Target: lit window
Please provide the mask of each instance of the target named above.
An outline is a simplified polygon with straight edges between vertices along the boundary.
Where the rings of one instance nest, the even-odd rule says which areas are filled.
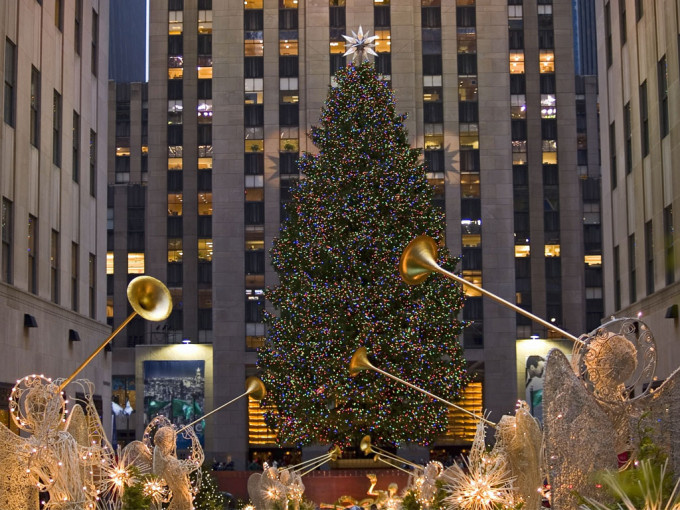
[[[182,159],[181,157],[179,158],[168,158],[168,170],[182,170],[183,166]]]
[[[181,238],[168,238],[168,263],[182,262],[183,255],[182,240]]]
[[[545,5],[538,5],[537,12],[540,15],[552,15],[552,5],[547,4]]]
[[[280,95],[280,103],[285,104],[297,104],[299,101],[299,96],[296,94],[291,94],[287,92],[282,92]]]
[[[244,81],[244,90],[247,92],[257,92],[263,90],[263,78],[246,78]],[[259,101],[260,104],[263,101]]]
[[[331,41],[330,44],[330,53],[333,54],[344,54],[345,52],[345,42],[341,41]]]
[[[168,195],[168,216],[182,216],[182,212],[183,196],[182,194],[177,194],[173,193]]]
[[[204,67],[200,66],[197,69],[197,75],[198,79],[212,79],[213,75],[213,70],[212,66],[208,67]]]
[[[545,257],[559,257],[560,255],[560,245],[545,245]]]
[[[482,270],[464,270],[462,275],[465,280],[479,287],[483,286],[482,285]],[[465,285],[464,288],[464,292],[467,297],[475,297],[482,296],[482,293],[477,290]]]
[[[461,175],[461,194],[462,198],[480,198],[480,173],[470,173],[462,172]]]
[[[106,275],[110,275],[114,274],[114,256],[113,252],[107,252],[106,259]]]
[[[255,32],[251,31],[245,33],[246,38],[244,42],[244,53],[246,57],[263,56],[263,32],[259,31]]]
[[[539,60],[540,62],[540,73],[554,73],[555,70],[554,53],[552,50],[540,50]]]
[[[107,318],[112,318],[114,309],[113,306],[113,297],[108,295],[107,299],[107,303],[106,308]]]
[[[556,97],[552,94],[541,94],[541,118],[556,118]]]
[[[526,140],[514,140],[512,142],[513,164],[518,165],[527,163],[527,144]]]
[[[298,41],[290,39],[280,40],[279,47],[279,54],[283,56],[290,55],[298,55]]]
[[[377,30],[375,34],[378,37],[375,41],[375,51],[378,53],[389,53],[391,49],[390,47],[391,43],[391,30]]]
[[[289,78],[280,78],[279,90],[283,91],[294,90],[298,90],[298,77],[291,77]]]
[[[144,274],[145,270],[144,253],[128,253],[128,274]]]
[[[479,143],[478,124],[474,123],[469,123],[467,124],[459,124],[460,142],[460,149],[479,149]]]
[[[461,101],[477,101],[478,86],[477,83],[477,77],[459,77],[458,91],[459,99]]]
[[[252,139],[254,140],[245,140],[245,152],[263,152],[264,148],[264,140],[258,140]]]
[[[520,258],[529,257],[530,255],[530,246],[528,245],[515,245],[515,256],[516,258]]]
[[[264,201],[264,188],[260,187],[254,188],[246,188],[245,193],[245,202],[260,202]]]
[[[512,119],[526,119],[526,95],[522,94],[512,94],[511,97],[511,115]]]
[[[524,65],[524,51],[510,51],[510,74],[522,74],[525,72]]]
[[[585,255],[584,260],[585,264],[588,266],[598,266],[598,267],[602,265],[602,259],[601,255]]]
[[[212,215],[212,193],[198,193],[198,212],[199,216]]]
[[[169,67],[168,70],[168,79],[182,79],[183,77],[183,68],[179,67],[180,68],[173,68]]]
[[[116,156],[130,156],[130,148],[128,147],[116,147]]]
[[[511,19],[521,19],[523,16],[523,9],[521,5],[509,5],[508,8],[508,18]]]
[[[169,35],[178,35],[182,34],[183,30],[183,11],[179,10],[180,11],[168,11]]]
[[[282,8],[297,8],[298,6],[298,0],[279,0],[279,7]]]
[[[212,239],[198,239],[198,262],[208,262],[212,261],[213,251],[213,243]]]
[[[444,139],[443,132],[443,124],[424,124],[425,138],[425,149],[429,149],[434,150],[443,148]]]
[[[481,246],[481,234],[462,234],[462,246],[470,248],[471,247],[477,247]]]
[[[263,7],[263,0],[244,0],[244,9],[262,9]]]
[[[201,170],[212,169],[213,158],[211,157],[199,157],[198,160],[198,169]]]
[[[212,29],[213,15],[212,10],[198,10],[198,34],[208,34],[212,33]]]

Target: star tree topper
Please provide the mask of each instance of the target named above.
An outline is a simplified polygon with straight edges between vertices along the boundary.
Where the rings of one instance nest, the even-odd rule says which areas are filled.
[[[343,56],[352,55],[352,62],[358,55],[360,63],[364,61],[364,57],[369,54],[371,55],[378,56],[378,55],[372,48],[376,46],[374,42],[379,36],[368,36],[368,30],[365,35],[361,26],[360,26],[357,34],[356,32],[352,31],[353,36],[343,35],[349,45],[349,47]]]

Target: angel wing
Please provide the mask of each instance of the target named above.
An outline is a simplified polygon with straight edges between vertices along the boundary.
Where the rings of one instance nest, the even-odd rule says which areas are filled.
[[[547,353],[543,399],[544,405],[544,436],[549,477],[552,489],[552,508],[559,510],[578,508],[576,495],[602,497],[588,481],[589,474],[602,469],[617,469],[617,459],[613,426],[608,415],[576,375],[565,356],[558,350],[554,349]]]
[[[254,473],[248,478],[247,487],[248,493],[250,500],[254,504],[255,509],[260,510],[264,509],[263,499],[260,494],[260,486],[262,477],[262,473]]]
[[[127,459],[127,465],[133,465],[137,467],[142,475],[148,474],[152,473],[153,456],[149,448],[142,441],[133,441],[125,446],[122,451],[122,455]]]
[[[75,404],[70,412],[66,421],[62,426],[61,429],[69,433],[76,441],[79,446],[86,448],[90,446],[88,428],[88,419],[81,405],[79,404]]]
[[[37,510],[39,506],[39,497],[37,488],[30,478],[26,476],[26,471],[31,448],[27,441],[8,429],[4,424],[0,424],[0,507],[4,510]]]
[[[680,369],[676,369],[664,382],[661,386],[634,403],[641,416],[639,423],[632,428],[637,437],[637,443],[646,435],[668,455],[669,461],[674,472],[680,472]]]

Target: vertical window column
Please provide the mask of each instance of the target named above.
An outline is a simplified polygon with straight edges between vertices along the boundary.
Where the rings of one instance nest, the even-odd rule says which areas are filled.
[[[331,85],[335,86],[335,82],[334,75],[337,70],[345,66],[345,58],[343,55],[345,52],[345,41],[342,35],[347,33],[346,26],[346,13],[345,0],[329,0],[329,42],[330,64]]]
[[[37,236],[38,230],[37,218],[29,214],[28,220],[27,243],[28,266],[27,270],[28,274],[28,291],[36,295],[38,291],[37,255]]]
[[[16,105],[16,45],[6,38],[5,51],[4,82],[4,122],[14,128],[16,115],[15,111]]]
[[[381,78],[390,84],[391,80],[391,25],[390,0],[374,0],[374,17],[375,35],[378,37],[375,41],[375,50],[378,55],[375,59],[375,67],[376,71]]]
[[[2,202],[2,211],[1,215],[2,227],[2,278],[6,283],[13,284],[13,202],[3,197]]]

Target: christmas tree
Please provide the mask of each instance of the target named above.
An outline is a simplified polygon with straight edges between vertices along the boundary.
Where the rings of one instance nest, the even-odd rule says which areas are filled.
[[[269,326],[266,344],[259,352],[258,363],[268,394],[263,405],[273,405],[277,410],[266,414],[267,425],[277,430],[280,443],[302,445],[312,443],[354,445],[367,433],[377,442],[400,444],[408,442],[426,444],[445,431],[446,407],[375,372],[363,372],[353,379],[348,372],[350,358],[358,347],[366,346],[376,365],[435,394],[455,399],[468,380],[461,348],[457,340],[462,325],[457,319],[463,298],[461,289],[449,280],[433,276],[420,286],[409,286],[402,282],[398,270],[399,257],[409,241],[424,233],[439,242],[439,264],[452,271],[456,262],[444,247],[445,223],[443,214],[432,205],[433,192],[419,159],[420,151],[409,147],[403,117],[396,114],[392,90],[377,77],[372,64],[365,62],[358,66],[350,65],[336,72],[337,87],[331,88],[318,125],[312,129],[311,139],[320,152],[302,154],[298,169],[306,176],[292,191],[286,219],[271,251],[272,263],[279,276],[279,285],[265,294],[278,313],[264,313]]]

